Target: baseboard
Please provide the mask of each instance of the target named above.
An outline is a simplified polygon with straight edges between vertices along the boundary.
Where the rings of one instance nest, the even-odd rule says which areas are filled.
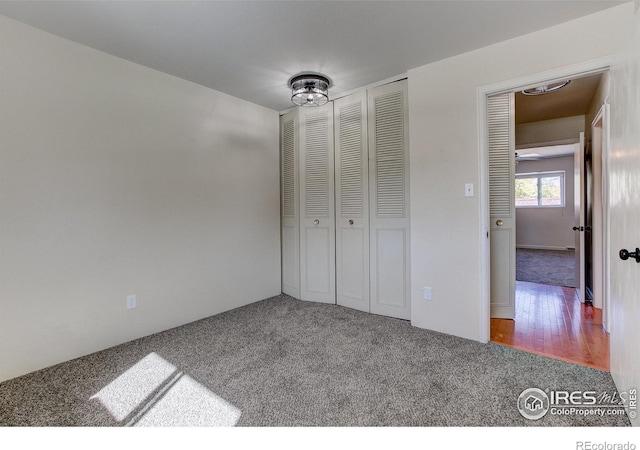
[[[516,248],[526,249],[545,250],[566,251],[573,250],[576,248],[572,247],[548,246],[532,245],[516,245]]]

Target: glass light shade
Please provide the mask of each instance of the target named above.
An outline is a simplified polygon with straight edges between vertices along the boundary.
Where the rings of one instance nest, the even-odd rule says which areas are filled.
[[[304,74],[293,77],[289,82],[289,85],[292,90],[292,94],[291,99],[293,103],[298,106],[322,106],[328,102],[328,88],[330,84],[329,79],[321,75],[311,74]]]

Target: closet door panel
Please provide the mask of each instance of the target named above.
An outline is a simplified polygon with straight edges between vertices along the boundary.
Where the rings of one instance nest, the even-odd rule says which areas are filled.
[[[409,194],[408,102],[407,93],[407,80],[368,90],[368,113],[370,212],[370,275],[372,279],[371,289],[370,312],[403,319],[410,319],[410,302],[409,289],[410,283]]]
[[[301,213],[300,228],[300,251],[301,299],[326,303],[335,303],[335,211],[334,188],[333,105],[331,102],[324,106],[316,108],[299,108],[300,127],[298,135],[300,139],[300,209]]]
[[[406,245],[407,237],[405,228],[394,229],[382,228],[376,230],[376,280],[376,300],[378,305],[404,309],[407,295],[405,283],[406,265],[407,254],[406,253]]]
[[[368,189],[367,100],[366,92],[361,92],[334,101],[335,125],[336,226],[336,276],[337,304],[344,306],[369,312],[369,234]]]
[[[300,262],[299,258],[300,250],[299,245],[300,241],[299,190],[299,143],[297,133],[297,116],[296,111],[292,111],[281,117],[280,126],[281,160],[281,210],[282,280],[282,292],[300,299]]]
[[[341,231],[341,237],[338,243],[337,248],[340,254],[340,259],[336,262],[342,271],[337,275],[339,279],[338,296],[338,304],[368,312],[369,308],[368,301],[369,286],[368,285],[368,266],[366,257],[369,251],[367,233],[362,227],[358,228],[351,227]]]

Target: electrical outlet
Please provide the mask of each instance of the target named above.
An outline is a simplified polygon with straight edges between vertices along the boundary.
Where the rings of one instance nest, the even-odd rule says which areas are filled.
[[[137,299],[136,295],[128,295],[126,301],[126,305],[127,309],[131,309],[136,308],[137,304]]]
[[[424,299],[427,300],[432,300],[432,292],[431,287],[424,287]]]

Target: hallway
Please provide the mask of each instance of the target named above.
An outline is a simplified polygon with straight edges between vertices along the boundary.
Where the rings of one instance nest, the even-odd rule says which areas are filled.
[[[602,310],[580,303],[573,288],[545,285],[528,282],[516,281],[516,303],[515,320],[501,319],[491,319],[490,338],[492,342],[599,369],[609,372],[609,335],[602,329]]]

